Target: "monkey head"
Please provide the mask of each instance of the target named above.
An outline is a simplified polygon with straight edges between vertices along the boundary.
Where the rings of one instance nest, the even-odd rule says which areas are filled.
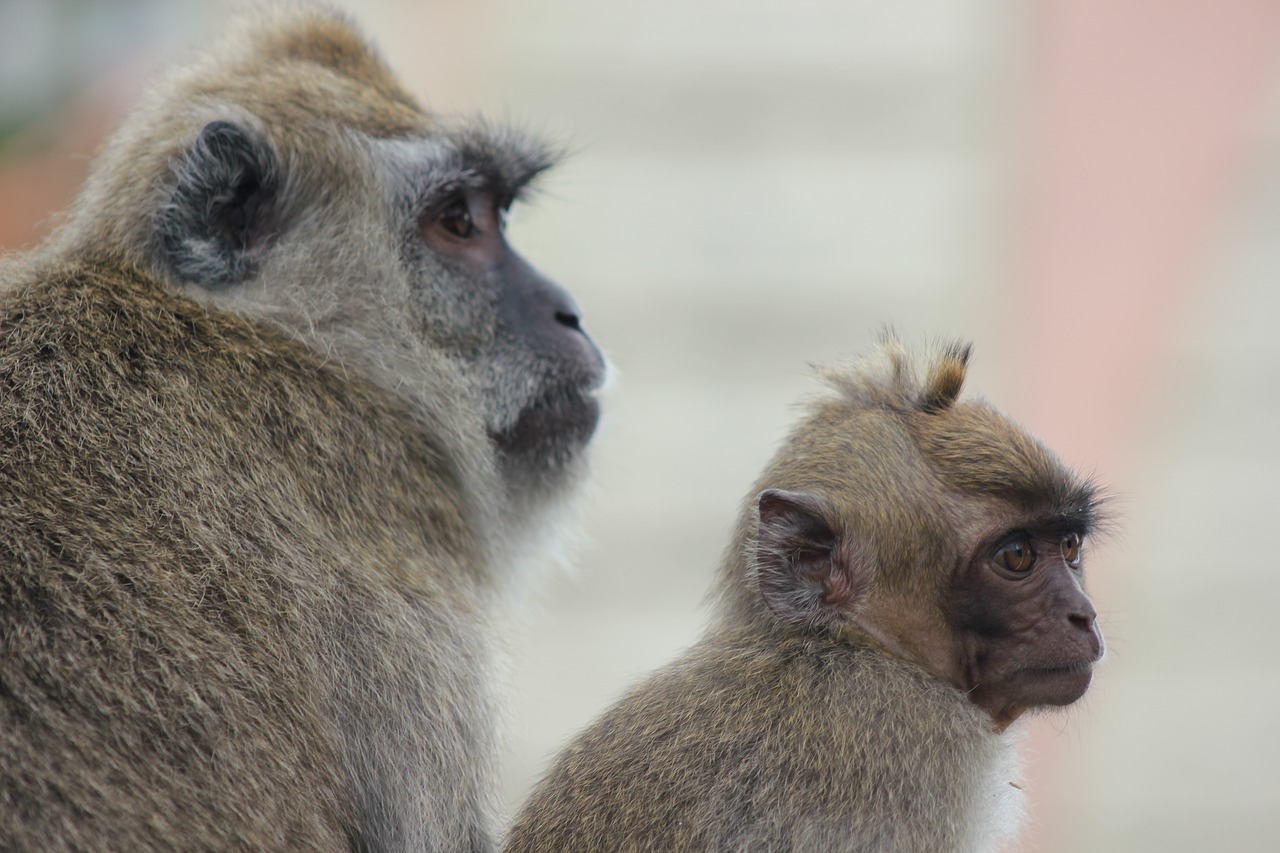
[[[872,645],[917,664],[962,691],[1002,729],[1030,709],[1071,704],[1083,695],[1104,649],[1095,610],[1083,587],[1084,542],[1101,524],[1096,490],[1067,469],[1040,443],[984,401],[957,402],[970,350],[953,346],[934,359],[922,381],[901,348],[890,341],[878,365],[828,373],[837,395],[817,404],[764,475],[748,520],[748,583],[737,588],[742,611],[772,620],[779,630],[823,632],[853,644]]]
[[[336,368],[361,374],[399,396],[467,469],[467,482],[496,480],[496,495],[475,498],[482,503],[535,503],[571,483],[600,413],[594,393],[604,378],[605,361],[581,325],[579,309],[568,292],[536,270],[506,241],[506,213],[555,160],[553,151],[512,131],[480,121],[445,121],[423,110],[345,19],[328,12],[284,9],[276,26],[266,11],[209,55],[159,87],[103,152],[67,224],[54,239],[54,252],[126,259],[184,296],[280,329],[323,353]]]

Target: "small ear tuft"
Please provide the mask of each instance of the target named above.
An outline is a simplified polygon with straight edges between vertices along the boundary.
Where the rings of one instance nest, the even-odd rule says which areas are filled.
[[[782,621],[797,625],[814,625],[830,622],[851,612],[858,593],[853,579],[856,567],[848,565],[835,525],[835,512],[826,500],[813,494],[767,488],[758,498],[759,520],[755,557],[757,584],[765,604]]]
[[[275,155],[240,126],[228,121],[213,121],[204,127],[177,169],[177,182],[167,205],[160,213],[157,224],[164,254],[180,278],[210,288],[242,282],[254,274],[256,257],[269,236],[268,218],[279,182]]]

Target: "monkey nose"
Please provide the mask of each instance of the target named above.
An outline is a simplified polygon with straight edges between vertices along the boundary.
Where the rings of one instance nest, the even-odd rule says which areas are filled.
[[[1068,616],[1068,621],[1074,626],[1082,630],[1088,631],[1092,629],[1096,620],[1096,614],[1090,613],[1091,614],[1073,613]]]
[[[1067,620],[1070,625],[1087,636],[1086,642],[1089,647],[1095,662],[1101,659],[1104,653],[1105,645],[1101,631],[1097,624],[1097,613],[1091,602],[1086,599],[1068,613]]]
[[[571,312],[567,311],[556,311],[554,315],[556,321],[567,328],[577,331],[582,331],[579,316],[575,310]]]
[[[1068,622],[1073,626],[1082,630],[1089,631],[1093,630],[1097,616],[1097,612],[1090,599],[1080,591],[1072,591],[1063,603]]]

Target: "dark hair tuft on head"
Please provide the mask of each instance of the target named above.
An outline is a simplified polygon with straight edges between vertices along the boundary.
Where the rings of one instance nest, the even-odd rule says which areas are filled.
[[[929,413],[935,413],[949,408],[956,402],[965,380],[968,363],[972,349],[971,344],[955,342],[947,346],[931,365],[920,400],[920,410]]]
[[[892,331],[882,333],[878,352],[869,358],[853,364],[838,365],[822,369],[821,376],[847,400],[857,406],[886,408],[905,413],[912,412],[934,414],[951,408],[958,399],[965,380],[972,347],[966,342],[947,343],[929,358],[914,358]],[[920,368],[925,368],[925,379],[920,379]]]

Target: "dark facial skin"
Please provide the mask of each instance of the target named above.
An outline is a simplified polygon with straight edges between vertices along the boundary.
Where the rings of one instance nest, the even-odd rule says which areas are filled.
[[[1094,607],[1082,588],[1082,534],[1052,524],[1005,530],[985,539],[956,578],[948,618],[956,633],[960,686],[1002,729],[1031,707],[1068,705],[1081,697],[1090,685],[1093,664],[1102,658],[1104,646]]]
[[[540,398],[530,401],[513,422],[492,430],[492,438],[506,452],[516,454],[537,452],[548,435],[570,444],[584,443],[594,430],[599,417],[599,404],[590,392],[599,387],[605,377],[604,358],[580,325],[579,309],[567,291],[537,271],[507,243],[505,232],[506,200],[487,190],[463,190],[427,211],[419,222],[424,241],[433,251],[463,268],[471,279],[484,281],[497,296],[496,333],[500,339],[519,339],[540,361],[556,365],[556,379]]]

